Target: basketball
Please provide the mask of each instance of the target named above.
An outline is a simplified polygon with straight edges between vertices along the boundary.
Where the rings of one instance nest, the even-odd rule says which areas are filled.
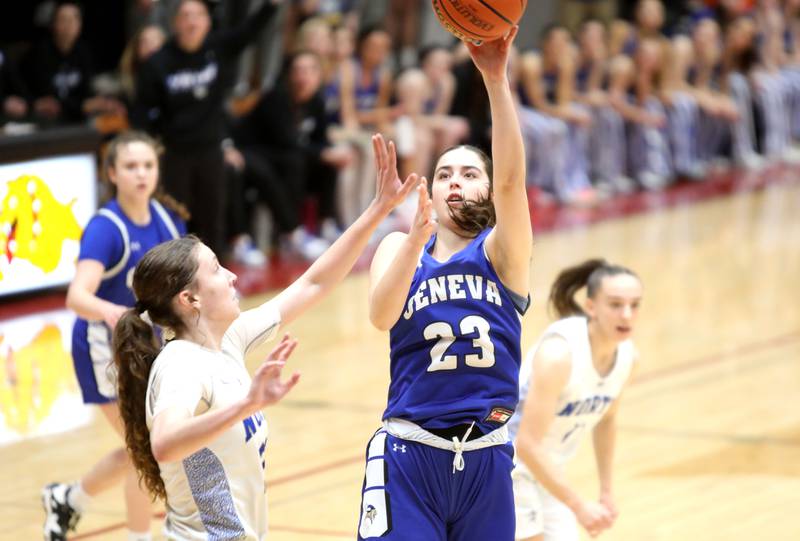
[[[432,0],[433,9],[443,27],[460,39],[478,44],[485,41],[491,41],[503,36],[513,25],[517,24],[523,13],[526,6],[527,0]]]

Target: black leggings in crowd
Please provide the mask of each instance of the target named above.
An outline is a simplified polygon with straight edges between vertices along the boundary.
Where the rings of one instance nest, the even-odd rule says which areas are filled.
[[[222,151],[216,146],[205,148],[194,148],[189,151],[183,149],[167,148],[164,157],[161,177],[163,185],[168,193],[187,206],[191,214],[189,231],[196,234],[213,250],[221,257],[228,250],[225,235],[225,216],[228,192]]]
[[[336,214],[335,194],[337,173],[335,169],[321,161],[317,155],[302,150],[280,149],[261,146],[248,146],[240,149],[245,161],[245,169],[241,174],[230,172],[238,186],[232,190],[229,211],[229,221],[232,234],[245,233],[249,228],[249,214],[244,194],[251,190],[257,192],[257,201],[266,204],[272,214],[275,224],[276,234],[283,234],[291,232],[301,224],[302,218],[301,214],[307,195],[314,195],[317,200],[318,219],[335,218]]]

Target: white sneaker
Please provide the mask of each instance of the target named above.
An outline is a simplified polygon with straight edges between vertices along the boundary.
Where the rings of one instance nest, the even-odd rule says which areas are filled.
[[[617,193],[624,194],[628,194],[634,192],[636,189],[636,184],[634,180],[624,175],[621,175],[611,180],[611,183]]]
[[[304,227],[298,227],[289,235],[288,242],[288,247],[291,252],[301,256],[306,260],[313,261],[320,257],[327,249],[330,246],[328,242],[307,232]]]
[[[749,170],[753,170],[756,171],[764,168],[767,164],[766,159],[757,153],[753,152],[754,153],[749,153],[741,157],[737,162],[739,166]]]
[[[560,199],[563,203],[569,206],[579,208],[590,208],[595,206],[599,203],[600,198],[596,190],[591,187],[586,187],[561,194]]]
[[[688,169],[684,171],[680,171],[679,175],[689,180],[697,182],[704,181],[706,178],[708,172],[708,168],[707,164],[695,163]]]
[[[594,189],[597,195],[600,200],[604,200],[608,199],[614,195],[615,191],[614,187],[611,182],[605,179],[598,179],[593,182]]]
[[[781,157],[782,161],[787,164],[792,165],[800,163],[800,149],[793,147],[788,147],[783,153]]]
[[[343,232],[337,225],[335,221],[331,218],[326,218],[322,223],[320,228],[321,238],[331,244],[337,240],[341,236]]]
[[[233,257],[235,261],[249,267],[262,267],[266,265],[266,257],[264,253],[255,246],[251,237],[245,234],[240,236],[234,243],[233,252]]]
[[[650,172],[645,172],[639,175],[639,183],[646,189],[652,191],[662,190],[666,187],[669,181],[667,177]]]

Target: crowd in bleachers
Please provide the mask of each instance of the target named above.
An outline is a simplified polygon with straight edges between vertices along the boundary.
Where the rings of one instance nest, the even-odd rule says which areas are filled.
[[[234,0],[210,2],[198,0],[131,0],[124,3],[119,25],[90,14],[95,4],[64,1],[32,2],[34,15],[50,29],[39,38],[0,42],[0,99],[6,127],[31,123],[43,128],[64,123],[90,122],[109,135],[130,125],[156,135],[164,146],[162,184],[192,212],[191,227],[218,253],[230,253],[248,264],[262,265],[265,253],[253,247],[253,217],[266,207],[273,223],[271,241],[278,249],[313,260],[372,199],[373,175],[370,135],[377,130],[397,142],[401,177],[413,171],[428,176],[436,154],[461,141],[488,148],[490,135],[488,98],[463,45],[445,33],[421,47],[419,35],[423,20],[432,16],[428,0]],[[539,204],[594,205],[605,198],[640,190],[663,190],[679,178],[702,182],[713,168],[732,166],[756,169],[779,160],[797,161],[796,141],[800,135],[800,0],[712,0],[612,2],[563,0],[562,21],[545,26],[535,47],[519,49],[512,64],[511,83],[518,99],[528,162],[527,181]],[[107,51],[96,28],[92,46],[83,37],[89,21],[122,29],[124,43],[108,41]],[[395,225],[402,226],[415,206],[396,212]],[[528,2],[528,11],[537,11],[537,2]]]

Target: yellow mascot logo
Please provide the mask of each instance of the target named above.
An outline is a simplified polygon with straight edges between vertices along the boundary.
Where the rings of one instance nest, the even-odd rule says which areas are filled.
[[[6,257],[9,263],[14,259],[26,260],[45,273],[49,273],[56,269],[61,259],[63,241],[68,240],[79,240],[82,232],[72,210],[75,199],[64,205],[56,200],[46,183],[38,177],[30,175],[23,175],[7,184],[8,190],[0,208],[0,257]],[[4,278],[0,272],[0,281]]]

